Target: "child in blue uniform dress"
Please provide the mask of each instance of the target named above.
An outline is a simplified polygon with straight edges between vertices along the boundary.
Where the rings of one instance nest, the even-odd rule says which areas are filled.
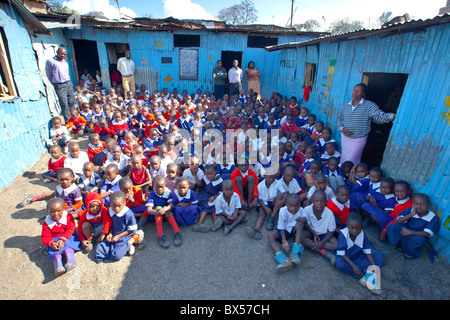
[[[190,225],[194,224],[200,211],[200,207],[197,205],[198,201],[195,192],[189,188],[189,180],[185,177],[180,177],[177,181],[176,189],[172,193],[173,202],[174,208],[173,210],[175,219],[179,225],[183,226]]]
[[[397,246],[399,249],[404,251],[405,257],[409,259],[419,257],[421,254],[423,246],[428,242],[431,237],[439,231],[440,225],[438,216],[429,210],[431,205],[428,195],[420,193],[413,197],[413,201],[412,208],[407,209],[400,213],[395,223],[392,223],[387,227],[386,232],[391,245]]]
[[[137,226],[134,214],[126,205],[126,195],[120,191],[116,191],[110,195],[110,202],[111,206],[108,211],[112,221],[112,228],[104,240],[97,245],[94,259],[97,263],[101,263],[106,259],[116,261],[122,259],[128,252],[131,256],[134,252],[134,247],[131,246],[135,243],[142,244],[144,235],[142,230],[137,231]]]
[[[368,165],[364,163],[360,163],[355,165],[350,172],[349,178],[345,181],[351,190],[350,202],[351,200],[351,210],[360,210],[361,206],[366,200],[367,195],[372,195],[378,190],[380,186],[380,182],[383,177],[383,173],[380,168],[376,167],[371,168],[369,172]]]
[[[362,229],[362,217],[357,213],[351,213],[347,216],[346,223],[347,227],[341,230],[338,235],[338,242],[335,262],[337,269],[355,278],[361,279],[366,273],[369,267],[375,265],[380,268],[384,266],[385,264],[384,258],[379,254],[371,250],[372,246],[367,236]],[[381,293],[381,288],[373,288],[372,292],[377,293]]]
[[[122,176],[118,174],[119,170],[117,165],[113,163],[110,163],[106,168],[105,173],[105,177],[106,177],[102,184],[100,188],[100,195],[102,196],[103,200],[105,206],[109,207],[110,205],[110,194],[117,191],[120,191],[119,182],[122,177]]]
[[[372,221],[383,229],[384,229],[387,223],[384,217],[386,215],[391,215],[389,213],[394,210],[396,202],[395,196],[393,193],[395,182],[392,178],[382,178],[379,189],[366,197],[366,202],[361,205],[361,211],[368,214]]]
[[[203,185],[197,196],[199,204],[201,211],[197,223],[193,226],[192,230],[196,232],[208,232],[211,228],[203,223],[205,219],[208,214],[213,214],[213,219],[215,222],[215,207],[214,202],[219,195],[222,191],[222,182],[224,181],[221,176],[217,175],[216,174],[215,164],[207,164],[204,169],[205,174],[202,180]]]

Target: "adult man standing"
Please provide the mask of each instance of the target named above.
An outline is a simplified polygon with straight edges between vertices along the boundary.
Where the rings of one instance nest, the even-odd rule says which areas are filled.
[[[75,103],[73,86],[70,80],[69,69],[68,64],[65,58],[67,54],[65,47],[59,47],[55,56],[47,60],[45,68],[46,74],[47,77],[54,87],[56,93],[58,97],[61,108],[61,112],[66,123],[70,117],[70,111],[74,106]]]
[[[353,88],[352,95],[352,100],[344,105],[340,111],[337,120],[337,127],[341,132],[341,143],[342,147],[341,162],[342,163],[348,160],[356,164],[360,163],[362,154],[371,128],[371,122],[382,123],[387,123],[394,120],[397,114],[393,113],[385,113],[373,102],[365,99],[367,88],[366,84],[360,83]]]
[[[214,88],[214,94],[216,99],[222,99],[224,94],[225,94],[225,81],[227,78],[227,73],[225,68],[223,68],[221,59],[217,61],[217,67],[213,68]]]
[[[135,82],[134,77],[135,65],[133,61],[131,59],[131,54],[129,50],[126,50],[125,55],[125,57],[122,57],[118,59],[117,66],[117,70],[121,73],[122,77],[122,83],[124,90],[125,97],[128,91],[131,91],[134,98],[135,94]]]
[[[230,85],[229,96],[237,95],[239,96],[240,91],[242,88],[242,78],[243,74],[242,69],[238,67],[238,61],[234,59],[233,64],[233,68],[230,69],[228,73],[228,77]]]

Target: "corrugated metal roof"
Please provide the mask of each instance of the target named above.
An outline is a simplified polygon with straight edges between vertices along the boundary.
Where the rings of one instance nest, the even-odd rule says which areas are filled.
[[[368,37],[366,36],[378,35],[381,37],[385,37],[398,34],[417,31],[429,26],[440,24],[444,24],[450,22],[450,14],[445,14],[443,15],[437,16],[431,19],[421,20],[411,20],[403,22],[399,22],[386,25],[379,28],[367,29],[361,29],[349,32],[323,36],[308,41],[300,42],[295,42],[271,46],[266,47],[266,50],[270,52],[285,49],[297,48],[314,45],[323,41],[336,42],[348,40],[353,40]]]
[[[10,0],[6,1],[4,0],[0,0],[0,2],[10,4],[8,5],[13,5],[19,12],[23,18],[28,24],[34,33],[39,34],[51,34],[51,33],[25,6],[18,0]]]

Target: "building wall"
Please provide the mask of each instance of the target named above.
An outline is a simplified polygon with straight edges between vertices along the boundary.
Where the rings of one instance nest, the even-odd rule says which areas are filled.
[[[404,73],[409,75],[383,157],[382,169],[391,177],[408,181],[416,191],[425,193],[430,196],[433,204],[432,208],[441,218],[441,228],[438,237],[433,238],[432,243],[441,250],[441,255],[450,258],[450,150],[450,116],[446,112],[450,111],[450,54],[448,50],[450,46],[450,24],[443,24],[426,28],[424,32],[411,33],[382,38],[374,36],[363,39],[333,43],[323,42],[316,46],[281,50],[280,61],[291,61],[289,69],[285,64],[277,64],[277,77],[275,82],[279,91],[286,96],[303,97],[303,83],[305,63],[317,63],[316,81],[309,100],[303,104],[334,130],[333,137],[340,142],[340,135],[336,128],[337,116],[342,105],[351,100],[351,92],[354,86],[362,81],[363,72]]]
[[[71,39],[80,39],[97,41],[100,64],[102,74],[108,74],[108,60],[105,43],[129,43],[132,58],[136,66],[135,79],[138,84],[146,84],[148,89],[153,90],[167,87],[171,92],[174,87],[180,90],[186,89],[190,93],[194,93],[199,87],[203,91],[213,91],[212,69],[216,66],[216,61],[221,58],[221,51],[243,51],[243,61],[240,61],[240,65],[244,71],[249,61],[254,61],[261,72],[261,90],[263,96],[268,96],[276,89],[272,86],[274,79],[274,66],[273,61],[277,59],[278,53],[269,53],[263,48],[247,48],[247,34],[204,31],[187,31],[161,32],[94,29],[87,27],[67,30],[67,37]],[[173,34],[193,34],[200,35],[201,46],[189,49],[198,49],[199,54],[198,81],[179,80],[179,48],[173,47]],[[303,41],[313,38],[310,36],[280,35],[278,44],[295,41]],[[166,64],[161,63],[161,57],[172,57],[172,64]]]
[[[16,177],[35,164],[46,151],[43,143],[48,137],[48,122],[50,118],[50,112],[45,95],[45,91],[29,36],[20,15],[17,10],[13,9],[7,4],[1,3],[0,8],[0,24],[3,28],[8,42],[11,66],[18,93],[18,97],[9,102],[0,102],[0,150],[2,155],[0,163],[0,190],[10,185]]]

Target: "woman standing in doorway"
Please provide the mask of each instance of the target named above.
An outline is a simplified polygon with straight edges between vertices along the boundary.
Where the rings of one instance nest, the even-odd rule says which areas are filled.
[[[253,92],[257,93],[258,99],[262,98],[261,97],[260,86],[260,76],[261,74],[259,70],[255,67],[255,63],[253,61],[249,61],[247,69],[246,67],[246,74],[248,77],[248,89],[253,89]]]
[[[367,88],[366,84],[360,83],[353,88],[352,95],[352,100],[344,105],[340,110],[337,121],[337,127],[341,132],[341,143],[342,149],[341,158],[341,162],[350,161],[354,164],[360,163],[362,154],[367,141],[367,138],[371,128],[371,122],[380,123],[387,123],[395,119],[397,113],[385,113],[373,102],[365,99]]]

